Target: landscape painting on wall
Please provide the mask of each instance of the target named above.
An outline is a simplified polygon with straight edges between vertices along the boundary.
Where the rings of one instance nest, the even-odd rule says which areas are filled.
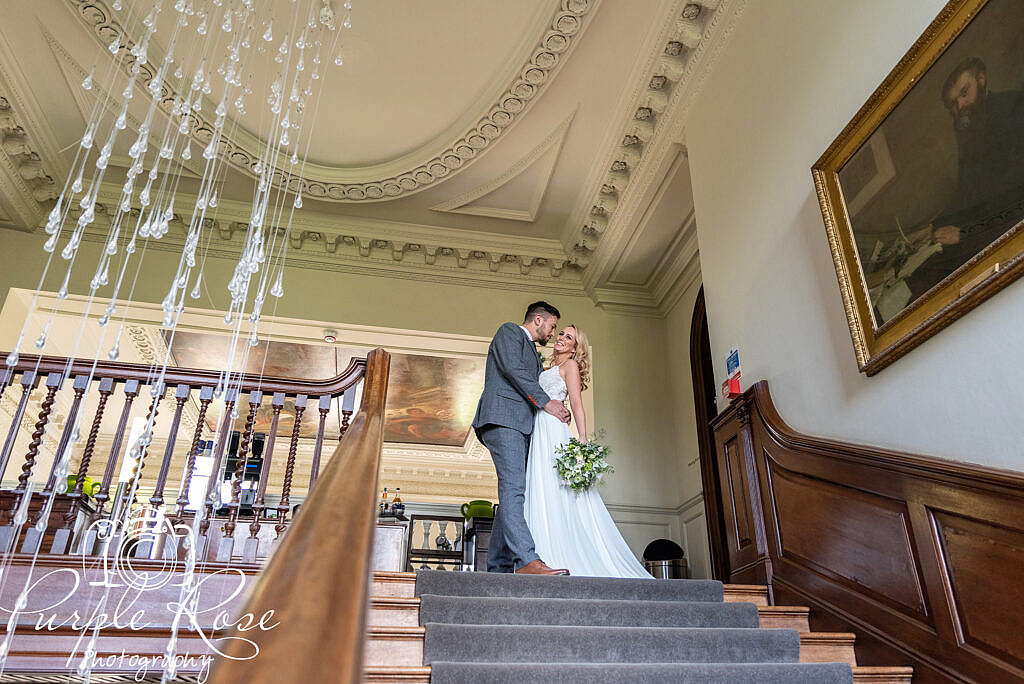
[[[476,358],[460,358],[392,353],[383,440],[392,443],[462,447],[468,437],[477,401],[483,386],[484,360]],[[243,339],[239,347],[250,351],[236,361],[233,370],[243,370],[249,374],[289,378],[322,379],[335,377],[347,368],[352,357],[366,353],[349,348],[287,342],[262,342],[256,347],[249,347]],[[175,335],[171,352],[176,366],[217,370],[223,368],[228,358],[231,337],[179,331]],[[316,399],[311,396],[300,423],[300,438],[315,438],[319,420]],[[295,418],[294,399],[285,400],[278,426],[278,436],[291,436]],[[254,432],[267,432],[273,419],[269,396],[264,398],[257,412],[254,427]],[[325,439],[339,439],[341,416],[335,401],[325,424]],[[243,430],[248,408],[240,406],[234,429]],[[211,410],[207,428],[213,429],[217,411]]]
[[[1014,0],[955,0],[949,3],[812,169],[861,370],[873,374],[1020,276],[1024,249],[1024,33],[1024,3]]]

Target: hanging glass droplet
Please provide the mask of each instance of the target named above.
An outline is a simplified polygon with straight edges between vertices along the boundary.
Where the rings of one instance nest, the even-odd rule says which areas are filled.
[[[67,286],[62,286],[58,292],[57,298],[62,300],[67,298],[68,294]]]
[[[229,310],[225,315],[223,320],[224,320],[225,325],[230,325],[232,321],[232,312]]]
[[[215,190],[210,199],[208,203],[210,208],[216,208],[218,203],[218,196]]]
[[[74,254],[74,251],[69,242],[63,249],[61,253],[61,257],[65,260],[70,260]]]
[[[294,208],[298,209],[303,207],[301,206],[303,206],[301,194],[297,194],[293,203]]]
[[[221,27],[222,31],[229,33],[232,31],[231,19],[231,15],[230,11],[226,12],[224,21]]]
[[[206,35],[208,30],[205,16],[202,21],[196,30],[199,35]]]
[[[347,14],[344,20],[342,25],[345,29],[349,29],[352,25],[351,20],[351,15]]]
[[[48,253],[52,253],[55,249],[57,240],[57,234],[55,233],[43,244],[43,250]]]
[[[12,367],[16,366],[19,360],[19,353],[16,348],[6,357],[6,364],[8,367]],[[19,340],[19,346],[20,344],[20,338]]]
[[[111,349],[108,353],[108,359],[112,361],[116,361],[119,357],[119,342],[115,342],[114,346]]]
[[[196,281],[190,293],[190,297],[193,299],[197,299],[201,296],[200,286],[203,274],[201,270]]]
[[[334,64],[339,67],[343,65],[343,56],[341,52],[340,50],[334,60]],[[314,74],[315,76],[315,71]]]
[[[116,55],[120,47],[121,41],[121,37],[119,34],[111,43],[108,48],[110,53]]]
[[[122,7],[122,0],[115,0],[112,4],[112,8],[116,11],[121,11]]]
[[[93,86],[93,75],[95,67],[89,72],[88,76],[84,79],[81,85],[84,90],[91,90]]]
[[[269,42],[273,39],[272,30],[272,19],[267,25],[266,29],[262,36],[262,39],[267,42]]]
[[[45,329],[39,336],[34,343],[36,348],[41,350],[45,347],[46,341],[46,334]]]
[[[181,154],[181,158],[186,161],[191,159],[190,143],[186,142],[184,146]]]

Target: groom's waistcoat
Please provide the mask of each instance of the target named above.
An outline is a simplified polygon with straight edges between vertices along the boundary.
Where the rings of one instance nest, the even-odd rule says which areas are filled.
[[[505,323],[499,328],[489,347],[486,365],[484,389],[479,401],[472,427],[479,429],[486,425],[498,425],[514,429],[525,434],[529,434],[533,431],[534,412],[542,408],[551,398],[539,386],[538,379],[543,368],[532,340],[528,338],[523,329],[513,323]]]

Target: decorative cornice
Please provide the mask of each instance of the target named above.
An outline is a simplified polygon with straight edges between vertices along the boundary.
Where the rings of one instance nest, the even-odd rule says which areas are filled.
[[[321,215],[307,210],[295,216],[289,234],[288,266],[487,287],[501,287],[532,291],[540,288],[553,294],[584,296],[578,270],[570,266],[560,243],[552,239],[523,237],[363,218]],[[246,203],[224,199],[219,202],[217,219],[207,219],[207,230],[214,231],[208,254],[215,257],[235,258],[246,229],[249,210]],[[194,196],[178,192],[175,202],[180,211],[171,222],[171,232],[160,240],[150,240],[147,248],[159,251],[180,251],[184,243],[184,228],[195,202]],[[92,242],[105,241],[109,222],[108,209],[113,210],[119,197],[117,187],[101,188],[95,212],[97,217],[82,239]]]
[[[272,175],[273,181],[280,185],[286,182],[291,190],[301,190],[303,197],[336,202],[363,202],[384,201],[415,193],[461,170],[478,157],[525,113],[564,62],[581,35],[600,0],[560,0],[546,30],[513,81],[483,116],[442,150],[430,153],[398,172],[388,169],[388,173],[352,181],[352,170],[306,163],[302,179],[292,177],[286,170],[276,167]],[[68,0],[76,13],[102,44],[107,45],[121,35],[122,67],[127,71],[135,65],[135,59],[129,52],[134,45],[103,0]],[[250,174],[260,160],[260,139],[238,126],[232,137],[222,136],[219,153],[233,166]],[[215,126],[200,112],[193,112],[189,120],[192,137],[203,145],[209,144]],[[171,111],[176,93],[164,83],[160,105],[166,114]],[[144,86],[154,77],[152,61],[141,66],[140,77]]]
[[[56,198],[58,192],[52,177],[47,173],[30,138],[11,105],[5,83],[0,82],[0,115],[0,193],[10,204],[12,209],[21,221],[17,228],[32,230],[44,216],[43,203]]]
[[[748,0],[702,0],[695,11],[693,2],[685,6],[677,23],[678,35],[668,41],[648,78],[647,92],[638,102],[635,115],[646,116],[641,110],[648,107],[654,120],[652,126],[626,133],[621,144],[608,155],[610,169],[609,180],[598,192],[598,200],[592,205],[590,218],[579,217],[577,249],[584,237],[589,238],[584,247],[591,256],[591,265],[585,276],[585,286],[591,289],[597,285],[609,263],[613,261],[627,239],[626,226],[642,201],[646,190],[653,182],[667,155],[676,153],[674,143],[681,142],[686,117],[723,48],[731,36]]]

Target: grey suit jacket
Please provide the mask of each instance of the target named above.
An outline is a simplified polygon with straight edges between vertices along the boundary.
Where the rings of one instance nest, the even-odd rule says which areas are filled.
[[[534,411],[541,409],[550,399],[537,382],[543,368],[534,344],[519,326],[513,323],[505,323],[499,328],[489,347],[486,364],[484,389],[479,401],[473,424],[476,431],[486,425],[498,425],[514,429],[525,434],[533,433]]]

